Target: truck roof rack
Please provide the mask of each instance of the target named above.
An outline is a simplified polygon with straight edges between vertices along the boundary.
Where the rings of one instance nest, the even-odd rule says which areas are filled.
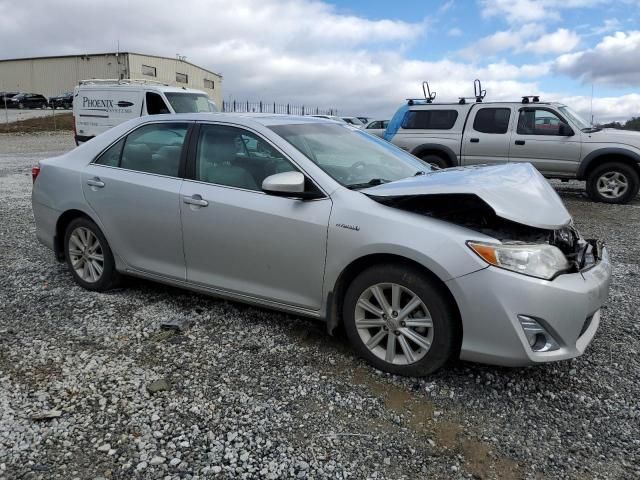
[[[130,85],[134,84],[149,85],[154,85],[169,86],[169,84],[162,82],[154,80],[142,79],[87,79],[79,81],[79,85]]]
[[[522,103],[524,104],[533,103],[537,103],[541,100],[539,100],[539,95],[536,95],[532,96],[523,96],[522,99]]]
[[[471,99],[475,99],[475,103],[481,103],[485,97],[487,92],[481,88],[481,81],[478,79],[474,79],[474,97],[459,97],[459,101],[458,103],[462,105],[466,104],[466,100]]]
[[[431,104],[436,97],[436,92],[431,92],[429,86],[428,81],[423,81],[422,88],[423,89],[424,99],[407,99],[408,105],[421,104]]]

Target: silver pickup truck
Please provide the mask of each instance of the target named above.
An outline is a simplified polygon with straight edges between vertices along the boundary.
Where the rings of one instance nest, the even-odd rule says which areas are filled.
[[[586,191],[593,200],[608,203],[627,203],[637,195],[640,185],[640,132],[594,128],[566,105],[542,102],[525,97],[519,102],[433,103],[410,100],[397,111],[386,130],[384,138],[432,165],[442,168],[492,163],[527,162],[532,164],[547,178],[586,180]]]

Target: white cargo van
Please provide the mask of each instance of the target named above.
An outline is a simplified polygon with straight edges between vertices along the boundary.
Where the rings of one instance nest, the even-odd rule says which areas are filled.
[[[99,134],[119,124],[136,117],[158,114],[206,112],[217,111],[215,103],[203,92],[199,90],[175,87],[149,80],[124,79],[120,80],[93,79],[81,81],[74,91],[73,103],[74,133],[76,144],[87,141]]]

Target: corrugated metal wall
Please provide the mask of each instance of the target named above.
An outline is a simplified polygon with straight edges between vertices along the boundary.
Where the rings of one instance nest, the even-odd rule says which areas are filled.
[[[159,81],[180,87],[184,86],[205,91],[209,97],[213,99],[220,109],[222,104],[222,77],[208,72],[192,64],[174,59],[156,57],[134,54],[129,54],[129,65],[131,78],[142,78]],[[142,65],[153,67],[156,69],[156,77],[143,75],[142,70]],[[188,78],[188,84],[176,82],[176,73],[186,74]],[[205,79],[210,80],[214,82],[214,89],[205,88]]]
[[[67,91],[72,91],[79,80],[91,78],[119,78],[119,71],[127,76],[124,56],[119,56],[120,66],[115,55],[93,55],[91,56],[83,56],[31,59],[0,62],[0,90],[9,91],[19,91],[43,94],[47,96],[57,95]]]
[[[73,89],[80,80],[95,78],[144,78],[174,85],[203,90],[214,100],[219,107],[222,105],[222,77],[208,72],[194,65],[177,60],[134,54],[123,53],[117,57],[113,54],[48,58],[40,58],[6,61],[0,61],[0,91],[19,91],[42,94],[46,96],[54,96]],[[144,76],[142,72],[142,64],[156,68],[156,77]],[[176,83],[176,73],[187,74],[188,84]],[[205,79],[214,81],[214,89],[205,87]]]

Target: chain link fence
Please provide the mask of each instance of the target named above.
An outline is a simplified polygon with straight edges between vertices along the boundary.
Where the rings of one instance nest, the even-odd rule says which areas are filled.
[[[337,109],[333,108],[326,108],[312,107],[303,105],[285,104],[280,104],[273,102],[265,102],[261,101],[257,102],[230,100],[228,101],[223,101],[222,108],[222,112],[253,113],[269,113],[295,115],[337,115]]]

